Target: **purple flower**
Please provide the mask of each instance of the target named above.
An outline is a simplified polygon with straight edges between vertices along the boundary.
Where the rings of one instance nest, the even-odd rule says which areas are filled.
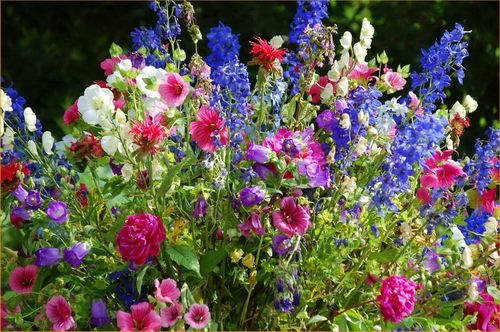
[[[267,166],[260,164],[254,164],[252,167],[253,171],[254,171],[264,180],[266,180],[268,176],[269,175],[273,173],[272,169]]]
[[[330,174],[327,165],[320,165],[317,161],[310,159],[306,159],[299,162],[299,174],[306,175],[310,179],[309,186],[314,187],[321,187],[319,186],[328,187],[330,184]]]
[[[290,237],[286,235],[282,234],[278,234],[273,237],[272,246],[274,253],[281,256],[286,254],[291,250],[290,243]]]
[[[256,211],[253,211],[248,219],[243,223],[239,225],[239,228],[241,232],[244,237],[249,238],[252,232],[253,233],[257,235],[263,235],[265,234],[265,230],[261,222],[260,217],[260,213]]]
[[[268,162],[271,156],[272,151],[268,148],[261,145],[256,145],[258,144],[251,143],[247,151],[247,159],[252,160],[258,163],[264,164]]]
[[[25,221],[30,220],[33,216],[33,212],[24,208],[25,207],[18,206],[11,210],[10,216],[11,222],[14,226],[18,228],[22,227]]]
[[[339,98],[341,99],[337,99],[335,103],[335,109],[338,111],[336,112],[341,112],[349,107],[345,99]]]
[[[193,215],[194,218],[200,218],[204,216],[208,213],[208,204],[203,195],[204,194],[200,194],[194,208]]]
[[[116,176],[122,175],[122,169],[124,165],[122,164],[115,164],[111,159],[109,162],[109,165],[114,175],[118,175]]]
[[[58,248],[46,247],[48,248],[42,248],[35,251],[35,255],[36,257],[34,263],[38,266],[40,267],[45,266],[50,266],[57,265],[61,259],[62,258]]]
[[[55,222],[59,224],[61,224],[69,220],[69,212],[67,208],[67,204],[65,202],[57,201],[51,201],[48,205],[46,212],[48,217],[49,217]]]
[[[439,256],[435,250],[425,248],[423,253],[424,257],[423,263],[425,268],[430,272],[433,273],[441,268]]]
[[[108,315],[105,302],[101,299],[97,300],[93,300],[92,306],[91,309],[91,318],[90,323],[93,325],[98,327],[103,326],[111,322],[111,320]]]
[[[28,208],[33,210],[37,210],[42,204],[42,200],[39,192],[37,191],[32,190],[30,191],[29,191],[25,199],[25,203]]]
[[[88,254],[90,250],[89,246],[85,243],[80,242],[76,244],[70,249],[65,249],[64,252],[64,260],[74,268],[76,268],[81,265],[84,257]]]
[[[240,193],[240,199],[242,203],[245,207],[249,207],[258,204],[264,200],[265,196],[265,191],[261,188],[258,186],[254,186],[252,187],[248,187],[243,189]]]
[[[327,130],[331,132],[332,130],[332,126],[335,120],[334,114],[331,110],[325,109],[316,119],[316,121],[318,125],[318,127]]]
[[[19,186],[12,192],[13,195],[19,202],[24,203],[28,195],[28,191],[24,189],[21,185],[17,185]]]

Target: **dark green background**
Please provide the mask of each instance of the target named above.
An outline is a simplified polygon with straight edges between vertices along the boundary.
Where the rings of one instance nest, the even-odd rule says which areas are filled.
[[[12,81],[41,119],[45,127],[60,137],[63,133],[61,119],[64,109],[83,93],[84,88],[96,80],[105,79],[99,64],[107,56],[110,44],[114,42],[126,48],[130,47],[129,33],[138,25],[152,25],[155,19],[146,2],[14,2],[2,1],[2,33],[1,40],[2,52],[1,73],[7,80]],[[334,1],[330,9],[330,22],[338,25],[340,33],[349,28],[357,40],[362,18],[368,17],[376,29],[373,47],[369,56],[386,49],[392,66],[410,64],[412,70],[417,68],[421,48],[427,48],[447,29],[453,29],[454,22],[458,22],[473,33],[468,37],[470,57],[464,61],[467,70],[464,86],[460,87],[455,84],[450,91],[452,98],[446,102],[450,107],[455,100],[460,100],[467,92],[479,101],[479,110],[471,116],[471,125],[462,141],[467,151],[471,149],[474,137],[478,137],[498,118],[499,92],[499,2],[352,2]],[[249,60],[247,41],[258,35],[268,39],[277,34],[287,34],[296,8],[295,2],[260,1],[236,2],[193,2],[197,12],[197,19],[203,34],[220,20],[232,27],[234,32],[239,33],[242,46],[241,59],[245,62]],[[202,55],[207,55],[205,39],[201,46]],[[190,51],[190,43],[185,43],[186,49]]]

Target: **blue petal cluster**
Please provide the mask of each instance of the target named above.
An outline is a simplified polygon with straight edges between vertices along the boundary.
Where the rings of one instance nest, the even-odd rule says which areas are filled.
[[[230,63],[237,62],[240,49],[241,48],[237,34],[233,34],[231,28],[219,21],[219,25],[211,28],[206,36],[208,40],[208,46],[212,52],[205,59],[206,63],[212,68],[216,68],[225,64]]]
[[[484,225],[489,217],[491,217],[491,214],[485,211],[481,210],[475,210],[469,217],[465,219],[466,225],[459,225],[458,227],[461,231],[465,238],[465,243],[470,244],[479,243],[481,240],[481,236],[486,230]]]
[[[114,287],[114,291],[117,297],[126,307],[130,307],[132,305],[146,300],[146,296],[144,293],[138,294],[138,293],[134,284],[134,279],[132,275],[130,270],[126,269],[121,271],[114,271],[108,275],[108,279],[112,281]]]

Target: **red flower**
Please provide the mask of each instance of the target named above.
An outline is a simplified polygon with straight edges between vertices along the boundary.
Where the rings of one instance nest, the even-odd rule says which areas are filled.
[[[1,164],[0,169],[0,180],[2,192],[9,192],[15,189],[18,185],[20,180],[17,176],[17,172],[19,171],[26,176],[31,174],[31,172],[26,166],[26,164],[19,162],[13,161],[7,164]]]
[[[197,121],[193,121],[190,125],[189,131],[192,138],[202,150],[211,153],[213,153],[219,146],[228,144],[228,132],[224,125],[224,121],[216,110],[210,109],[208,105],[203,105],[197,113]]]
[[[489,213],[493,214],[496,208],[496,188],[491,188],[493,189],[486,190],[480,195],[480,199],[481,205],[485,211],[489,212]]]
[[[321,94],[324,88],[325,88],[327,84],[331,84],[334,89],[336,84],[334,81],[329,80],[328,76],[321,76],[318,81],[313,85],[311,87],[308,93],[308,94],[312,96],[312,99],[313,103],[319,103],[321,99]]]
[[[9,280],[9,284],[10,288],[18,293],[24,294],[25,293],[29,293],[33,292],[34,285],[36,280],[39,268],[34,265],[29,265],[24,267],[17,267],[11,272]]]
[[[278,60],[278,63],[282,61],[287,51],[285,49],[275,48],[271,45],[265,40],[258,37],[255,37],[256,42],[250,42],[252,48],[250,52],[253,57],[252,63],[260,65],[264,67],[268,71],[272,71],[275,67],[275,60]]]
[[[459,137],[460,136],[464,133],[465,128],[469,127],[470,126],[470,122],[468,117],[466,117],[462,118],[459,113],[455,113],[454,117],[451,121],[450,123],[453,131],[455,135]]]
[[[130,132],[134,137],[134,143],[138,145],[140,151],[144,154],[155,154],[162,149],[159,145],[167,136],[167,132],[165,127],[157,120],[152,120],[148,117],[144,122],[135,122]]]
[[[86,132],[78,141],[72,143],[69,150],[75,154],[75,158],[80,160],[85,159],[89,159],[92,157],[96,158],[103,156],[103,151],[100,140],[90,133]]]
[[[87,195],[88,197],[88,191],[87,187],[84,183],[80,183],[80,187],[76,194],[77,199],[79,202],[83,207],[87,207],[88,205],[88,200]]]
[[[76,121],[80,118],[80,114],[78,110],[77,104],[78,100],[76,100],[65,112],[63,116],[63,120],[66,125],[69,125]]]

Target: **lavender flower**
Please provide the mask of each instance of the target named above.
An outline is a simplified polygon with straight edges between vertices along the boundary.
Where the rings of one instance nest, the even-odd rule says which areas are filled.
[[[204,194],[200,194],[194,208],[193,215],[194,218],[200,218],[204,216],[208,213],[208,204],[203,195]]]
[[[22,185],[18,185],[18,186],[12,193],[13,195],[19,202],[24,203],[28,195],[28,191],[23,188]]]
[[[244,188],[240,193],[240,199],[242,203],[245,207],[249,207],[258,204],[264,200],[265,196],[265,191],[261,188],[258,186],[254,186],[252,187]]]
[[[26,207],[33,210],[37,210],[42,204],[42,200],[39,192],[34,190],[30,190],[32,191],[29,191],[26,197],[25,201]]]
[[[76,268],[81,265],[84,258],[89,252],[90,250],[89,246],[85,243],[79,243],[75,244],[71,249],[65,249],[64,252],[64,260],[74,268]]]
[[[258,163],[264,164],[268,162],[269,162],[271,155],[272,151],[268,148],[261,145],[255,144],[252,142],[247,150],[247,159],[252,160]]]
[[[55,223],[61,224],[69,220],[69,212],[67,208],[67,204],[64,202],[57,201],[53,201],[48,204],[48,206],[46,212],[48,217],[52,219]]]
[[[46,247],[47,248],[42,248],[35,251],[35,255],[36,257],[34,263],[38,266],[40,267],[45,266],[50,266],[57,265],[61,259],[62,258],[58,248]]]
[[[288,236],[283,234],[278,234],[273,237],[272,246],[272,248],[274,253],[280,256],[282,256],[286,254],[292,249],[290,245],[290,240],[292,239]]]
[[[424,267],[430,272],[433,273],[438,270],[439,270],[441,266],[440,264],[440,260],[439,256],[436,251],[431,249],[425,248],[423,252],[424,259],[423,262]]]
[[[103,326],[110,323],[112,321],[111,320],[108,315],[105,302],[101,299],[97,300],[93,300],[92,306],[91,309],[91,318],[90,323],[93,325],[98,327]]]

